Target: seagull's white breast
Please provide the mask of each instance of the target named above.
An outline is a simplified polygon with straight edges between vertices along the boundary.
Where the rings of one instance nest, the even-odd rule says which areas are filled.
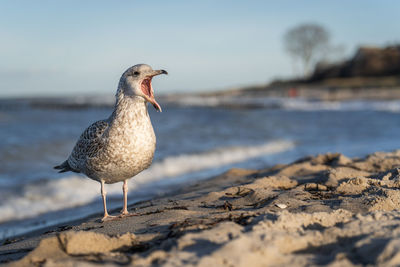
[[[113,183],[125,180],[134,176],[150,166],[153,159],[154,153],[156,146],[156,138],[147,109],[146,104],[142,101],[126,101],[115,111],[110,119],[110,125],[103,136],[102,139],[104,146],[97,156],[87,160],[87,170],[85,173],[91,178],[97,180],[103,179],[106,183]]]

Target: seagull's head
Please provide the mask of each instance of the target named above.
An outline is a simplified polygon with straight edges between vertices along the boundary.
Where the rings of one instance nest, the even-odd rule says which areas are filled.
[[[124,88],[124,92],[126,95],[130,95],[142,97],[153,105],[155,109],[161,112],[162,111],[160,106],[157,102],[154,97],[154,92],[152,86],[152,78],[157,75],[164,74],[169,74],[164,70],[153,70],[149,65],[145,64],[138,64],[127,69],[123,74],[120,81],[120,85]]]

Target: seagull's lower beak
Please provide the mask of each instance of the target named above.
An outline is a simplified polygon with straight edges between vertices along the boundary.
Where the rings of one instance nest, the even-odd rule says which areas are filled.
[[[150,102],[157,111],[162,112],[162,110],[160,106],[155,99],[154,96],[153,87],[152,89],[151,81],[154,76],[162,74],[168,74],[168,72],[164,70],[155,70],[151,73],[143,80],[141,86],[143,94],[144,93],[146,101]]]
[[[154,97],[155,96],[150,96],[152,97],[148,97],[147,99],[148,103],[149,101],[157,111],[162,112],[161,106],[158,104]]]

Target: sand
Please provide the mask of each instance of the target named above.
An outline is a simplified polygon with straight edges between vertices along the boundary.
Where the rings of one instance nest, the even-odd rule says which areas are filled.
[[[337,266],[362,266],[367,265],[400,266],[400,177],[400,150],[389,153],[375,153],[362,159],[351,159],[339,154],[328,154],[304,158],[287,165],[279,165],[263,170],[233,169],[219,176],[188,186],[168,195],[129,206],[138,215],[104,223],[99,222],[101,214],[65,225],[50,228],[8,241],[0,247],[0,261],[10,266],[95,266],[102,264],[109,266],[131,265],[136,266],[314,266],[322,265]]]

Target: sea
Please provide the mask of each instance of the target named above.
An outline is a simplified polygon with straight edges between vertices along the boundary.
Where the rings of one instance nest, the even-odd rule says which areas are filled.
[[[176,96],[165,101],[159,100],[164,112],[158,113],[149,105],[149,111],[157,138],[157,146],[154,160],[150,168],[129,180],[129,203],[146,200],[220,174],[232,168],[246,168],[255,169],[266,168],[279,163],[287,164],[305,156],[337,151],[349,157],[362,157],[377,151],[392,151],[400,148],[400,100],[387,101],[359,100],[328,102],[304,99],[276,98],[234,98],[226,99],[191,96]],[[46,98],[0,99],[0,240],[9,238],[52,225],[61,224],[92,215],[102,216],[102,206],[99,183],[76,173],[58,173],[52,168],[66,159],[83,130],[93,122],[108,117],[112,110],[113,97],[86,96],[71,98]],[[122,183],[107,185],[109,210],[122,207]]]

